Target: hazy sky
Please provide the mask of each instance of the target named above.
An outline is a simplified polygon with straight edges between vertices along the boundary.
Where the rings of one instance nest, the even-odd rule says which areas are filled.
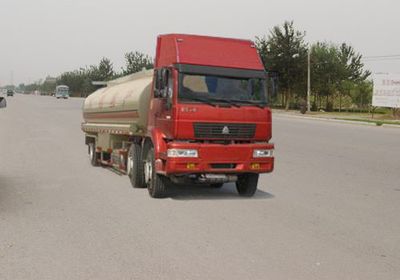
[[[102,57],[109,57],[117,70],[124,65],[124,53],[137,49],[154,57],[156,35],[166,33],[188,33],[252,39],[256,36],[266,35],[273,26],[281,24],[286,20],[293,20],[297,29],[307,32],[306,41],[311,42],[325,40],[339,43],[344,41],[352,45],[365,56],[392,55],[400,54],[400,2],[387,0],[373,1],[349,0],[345,1],[337,0],[326,1],[320,0],[284,1],[248,0],[244,1],[222,0],[201,0],[195,1],[171,0],[167,1],[101,0],[0,0],[0,85],[9,84],[13,75],[14,84],[32,82],[49,75],[56,76],[64,71],[77,69],[81,66],[97,64]],[[365,64],[374,72],[400,72],[400,60],[369,62]]]

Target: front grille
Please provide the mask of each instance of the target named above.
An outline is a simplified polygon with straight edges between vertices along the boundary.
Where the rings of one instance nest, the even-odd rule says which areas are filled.
[[[223,123],[194,123],[194,133],[196,138],[201,139],[250,139],[254,137],[256,128],[256,124],[237,124],[227,123],[229,124]]]
[[[234,169],[236,168],[236,164],[232,163],[214,163],[216,164],[211,164],[211,167],[214,169]]]

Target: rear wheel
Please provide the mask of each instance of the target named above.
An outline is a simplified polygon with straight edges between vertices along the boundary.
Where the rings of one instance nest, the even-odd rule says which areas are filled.
[[[154,148],[151,146],[148,150],[146,155],[146,159],[144,163],[144,174],[145,180],[150,196],[154,198],[165,198],[168,194],[168,179],[164,176],[157,174],[155,168],[155,161]]]
[[[253,196],[255,193],[257,189],[259,174],[250,173],[246,173],[238,176],[238,179],[236,183],[236,187],[238,192],[240,196],[249,197]]]
[[[89,159],[91,163],[92,166],[98,166],[98,153],[96,152],[95,143],[93,142],[88,144],[88,149]]]
[[[140,145],[134,143],[130,147],[128,154],[127,163],[127,173],[132,185],[132,187],[137,188],[142,188],[146,187],[144,180],[144,169],[142,155],[142,149]]]

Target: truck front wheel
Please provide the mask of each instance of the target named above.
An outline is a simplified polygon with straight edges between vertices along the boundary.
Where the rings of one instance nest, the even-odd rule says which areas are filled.
[[[255,193],[257,189],[259,174],[250,173],[246,173],[238,176],[238,179],[236,183],[236,187],[238,192],[240,196],[248,197],[252,197]]]
[[[150,147],[147,152],[146,159],[144,165],[144,174],[145,180],[150,196],[154,198],[162,198],[166,197],[168,193],[167,186],[168,182],[168,178],[165,177],[156,173],[155,166],[155,161],[154,148]]]
[[[130,147],[128,154],[127,165],[127,173],[133,187],[136,188],[142,188],[146,187],[144,180],[143,160],[142,157],[142,150],[140,145],[133,143]]]

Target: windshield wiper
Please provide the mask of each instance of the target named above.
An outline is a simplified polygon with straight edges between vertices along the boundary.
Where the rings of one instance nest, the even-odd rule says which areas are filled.
[[[253,105],[263,109],[268,105],[265,103],[260,103],[256,101],[246,100],[231,99],[228,101],[243,103]]]
[[[216,107],[216,105],[211,102],[207,99],[200,98],[191,96],[189,97],[182,97],[182,99],[190,100],[195,101],[201,102],[207,104],[211,106]]]
[[[209,98],[209,100],[218,102],[222,102],[227,103],[235,107],[240,108],[241,106],[233,101],[233,100],[222,99],[216,98]]]

